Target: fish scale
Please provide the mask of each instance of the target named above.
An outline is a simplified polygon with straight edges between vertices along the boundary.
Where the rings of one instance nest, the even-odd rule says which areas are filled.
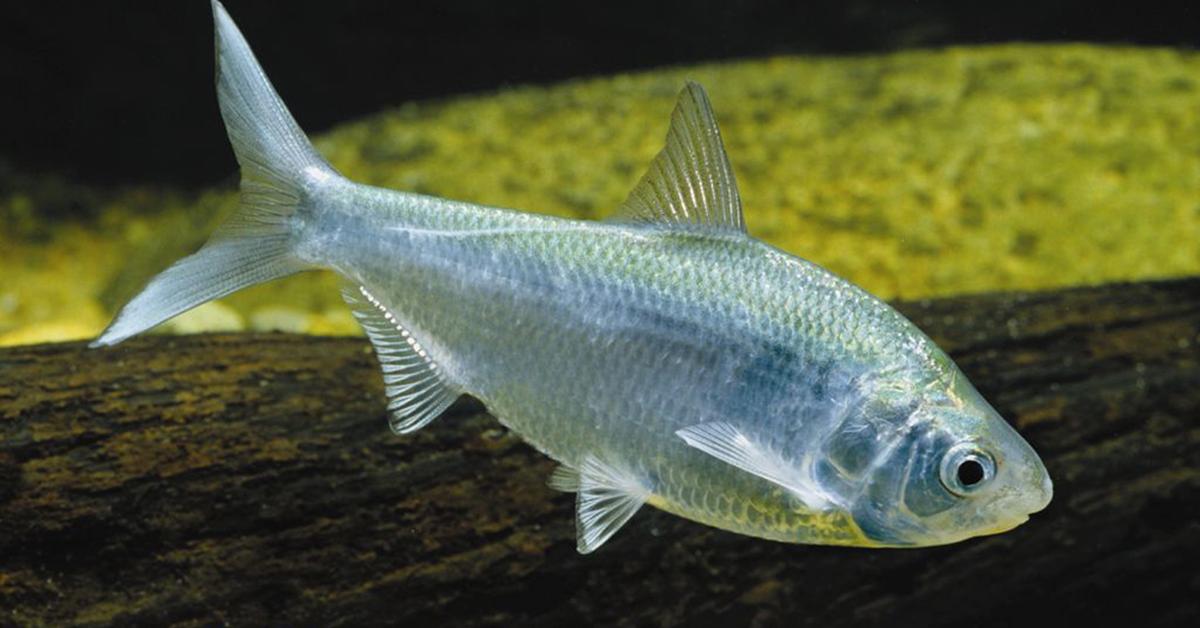
[[[219,104],[242,171],[242,206],[202,249],[159,274],[120,313],[93,346],[111,346],[197,305],[256,283],[311,269],[327,268],[344,277],[346,299],[377,351],[393,431],[404,434],[427,426],[462,393],[478,397],[502,423],[563,466],[549,479],[552,487],[576,493],[577,548],[586,554],[600,547],[645,504],[718,528],[778,541],[884,547],[940,544],[1010,529],[1047,504],[1053,488],[1037,454],[981,397],[948,357],[909,321],[883,302],[816,265],[766,245],[746,233],[739,191],[706,93],[692,82],[682,89],[663,148],[612,220],[598,223],[537,215],[361,185],[344,178],[317,153],[287,111],[224,8],[215,1]]]
[[[815,514],[798,504],[783,510],[758,494],[779,489],[751,475],[730,473],[722,462],[686,447],[674,431],[712,416],[764,416],[756,426],[769,433],[780,430],[761,401],[791,383],[771,375],[827,371],[826,377],[798,380],[800,385],[822,393],[818,407],[839,403],[839,393],[822,389],[832,379],[850,380],[868,371],[872,362],[898,364],[914,356],[896,352],[853,355],[873,344],[844,339],[911,333],[911,325],[898,316],[869,315],[875,310],[894,312],[871,298],[862,299],[863,317],[847,306],[860,296],[856,288],[826,280],[826,271],[749,239],[663,229],[659,226],[588,223],[457,204],[414,203],[412,195],[350,184],[334,192],[346,213],[322,212],[317,231],[338,234],[314,255],[313,263],[340,268],[405,316],[453,359],[466,389],[481,400],[498,419],[544,453],[569,466],[578,466],[582,455],[601,452],[647,474],[656,507],[745,533],[768,537],[813,532],[821,542],[859,542],[862,534],[843,517],[836,532],[807,525]],[[736,391],[732,371],[755,357],[753,346],[794,346],[796,364],[785,371],[773,369]],[[818,424],[833,417],[818,410],[805,417],[778,417],[790,423],[804,422],[808,433],[830,432],[839,426]],[[375,216],[405,217],[407,207],[422,207],[422,215],[411,221],[412,235],[396,217],[382,225]],[[724,512],[711,506],[711,495],[723,495],[730,506]],[[692,332],[680,338],[680,326]]]

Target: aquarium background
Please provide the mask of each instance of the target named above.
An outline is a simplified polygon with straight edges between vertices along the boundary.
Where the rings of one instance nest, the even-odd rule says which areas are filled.
[[[1196,273],[1200,261],[1200,59],[1191,50],[1200,37],[1194,8],[1106,11],[1085,3],[687,2],[578,4],[541,2],[299,2],[280,5],[233,1],[227,3],[285,101],[324,154],[346,175],[373,184],[558,215],[600,219],[620,203],[661,143],[675,94],[686,78],[704,83],[711,94],[743,194],[751,233],[843,275],[885,298],[912,298],[968,292],[1030,289]],[[0,104],[0,346],[93,337],[150,276],[197,247],[235,203],[236,167],[221,126],[212,89],[211,20],[206,2],[13,3],[0,23],[0,83],[10,87]],[[340,334],[358,332],[329,275],[316,273],[284,280],[208,304],[163,326],[169,332],[248,329]]]
[[[421,3],[374,0],[276,3],[228,0],[227,6],[298,120],[337,169],[366,183],[563,216],[602,218],[620,203],[662,143],[676,95],[686,79],[699,80],[711,94],[741,189],[751,233],[861,284],[925,326],[1049,463],[1058,493],[1049,510],[1013,533],[943,548],[894,553],[776,545],[718,532],[646,508],[615,552],[578,557],[573,550],[569,499],[541,487],[552,465],[468,403],[430,429],[402,440],[387,432],[377,367],[365,341],[268,335],[135,340],[113,351],[89,351],[75,343],[0,350],[0,506],[23,515],[1,517],[0,626],[69,617],[76,623],[328,623],[420,617],[397,607],[420,601],[448,616],[501,625],[529,616],[548,626],[633,617],[700,618],[704,608],[725,613],[703,625],[883,625],[1028,624],[1196,625],[1200,487],[1196,480],[1196,284],[1200,251],[1200,10],[1185,3],[1104,7],[1085,2],[796,2],[781,0],[582,3],[462,0]],[[92,338],[150,277],[200,245],[237,203],[237,173],[213,94],[211,14],[205,0],[96,2],[7,2],[0,24],[0,347]],[[329,273],[307,273],[235,294],[164,324],[157,332],[274,331],[337,335],[359,333]],[[1074,292],[956,297],[1185,276],[1193,279]],[[662,608],[601,607],[633,586]],[[636,553],[658,572],[633,571],[621,560]],[[343,543],[342,524],[375,532]],[[733,574],[752,574],[753,588],[736,589]],[[512,542],[516,561],[489,552]],[[446,559],[412,565],[410,555]]]

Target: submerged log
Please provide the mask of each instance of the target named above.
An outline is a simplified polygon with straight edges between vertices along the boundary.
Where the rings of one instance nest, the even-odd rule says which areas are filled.
[[[80,623],[502,625],[867,625],[984,626],[1067,620],[1150,626],[1189,623],[1200,607],[1200,279],[1039,293],[974,296],[899,305],[949,351],[986,396],[1041,452],[1057,486],[1053,505],[1013,532],[936,549],[872,550],[785,545],[736,536],[644,508],[608,545],[589,557],[574,553],[572,497],[545,488],[552,465],[468,401],[414,436],[396,438],[387,430],[380,377],[366,341],[274,335],[154,336],[134,339],[112,350],[89,350],[77,343],[0,349],[0,624]]]

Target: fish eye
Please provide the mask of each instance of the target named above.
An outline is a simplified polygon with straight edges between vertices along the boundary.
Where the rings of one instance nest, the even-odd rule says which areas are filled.
[[[941,481],[947,490],[959,496],[965,496],[987,484],[995,473],[995,464],[991,456],[972,443],[964,443],[950,448],[943,457],[940,470]]]

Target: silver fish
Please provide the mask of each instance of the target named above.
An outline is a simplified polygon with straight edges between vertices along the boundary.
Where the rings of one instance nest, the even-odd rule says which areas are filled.
[[[1050,502],[1051,481],[1037,454],[983,399],[944,352],[897,311],[840,277],[746,235],[739,194],[708,98],[696,83],[683,88],[663,148],[613,220],[596,223],[529,214],[360,185],[343,178],[316,152],[280,100],[224,7],[214,1],[220,109],[242,170],[240,209],[202,249],[159,274],[126,306],[93,346],[112,345],[205,302],[248,286],[308,269],[331,269],[346,279],[345,296],[374,346],[383,370],[392,430],[403,435],[426,426],[463,393],[479,398],[503,424],[560,464],[550,486],[576,493],[578,550],[587,554],[602,545],[645,504],[726,530],[786,542],[882,547],[935,545],[1011,529]]]

